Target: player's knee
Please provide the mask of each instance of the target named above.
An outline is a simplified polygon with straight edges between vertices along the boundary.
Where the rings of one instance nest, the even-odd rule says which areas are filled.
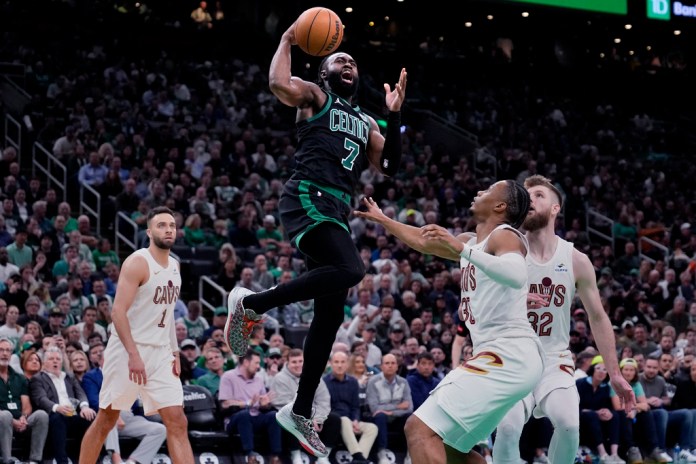
[[[102,410],[98,413],[96,418],[93,423],[95,428],[96,428],[103,432],[104,431],[108,432],[116,425],[119,415],[120,414],[118,410],[113,410]]]
[[[416,438],[417,438],[422,431],[421,427],[423,424],[421,420],[417,416],[412,414],[406,421],[404,429],[405,435],[408,442],[412,442]]]
[[[352,287],[360,283],[365,275],[366,271],[365,267],[361,261],[360,265],[345,266],[343,275],[345,276],[346,282],[350,287]]]
[[[184,434],[188,434],[188,420],[185,414],[182,411],[181,414],[177,414],[169,420],[166,424],[166,430],[170,433],[177,435]]]
[[[554,426],[555,432],[553,433],[559,433],[563,437],[574,437],[578,435],[580,429],[579,422],[570,418],[562,418],[558,420]]]
[[[521,436],[522,432],[522,427],[520,427],[516,424],[512,422],[508,421],[504,421],[498,424],[496,433],[497,439],[500,439],[504,441],[512,441],[517,442]]]

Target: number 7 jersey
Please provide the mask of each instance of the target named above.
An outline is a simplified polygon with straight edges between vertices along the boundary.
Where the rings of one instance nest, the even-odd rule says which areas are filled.
[[[357,106],[353,106],[345,100],[327,91],[327,99],[323,109],[313,116],[297,123],[298,146],[295,155],[296,165],[292,180],[309,180],[325,186],[333,187],[349,194],[353,193],[363,170],[368,167],[367,146],[371,127],[369,117]]]
[[[529,252],[526,258],[528,270],[529,293],[539,293],[550,297],[548,306],[535,309],[528,309],[527,315],[533,330],[537,333],[544,348],[547,353],[553,353],[567,350],[569,345],[570,317],[570,309],[575,293],[575,279],[573,271],[573,244],[559,237],[554,255],[545,263],[538,263]]]

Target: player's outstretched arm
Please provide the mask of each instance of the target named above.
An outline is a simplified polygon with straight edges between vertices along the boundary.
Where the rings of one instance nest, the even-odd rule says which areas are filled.
[[[364,212],[356,210],[353,214],[358,217],[381,224],[390,233],[402,241],[410,247],[419,252],[457,261],[459,260],[459,254],[453,250],[442,241],[429,239],[422,234],[421,228],[410,226],[394,220],[386,216],[372,198],[364,198],[363,201],[368,210]],[[445,230],[446,234],[456,241],[457,239],[453,237]]]
[[[519,290],[527,285],[527,267],[525,259],[527,250],[519,235],[508,229],[503,229],[492,232],[488,240],[487,248],[488,252],[470,247],[467,243],[462,245],[461,257],[473,264],[496,282]],[[429,225],[423,228],[440,227]]]
[[[389,84],[385,82],[384,87],[386,95],[385,100],[386,105],[389,110],[387,121],[386,135],[383,137],[375,120],[370,117],[370,135],[367,155],[370,163],[387,176],[393,176],[398,172],[402,156],[401,141],[401,106],[405,98],[405,91],[407,79],[406,68],[402,68],[399,79],[392,90]]]
[[[577,292],[588,314],[588,320],[598,349],[601,354],[610,377],[611,385],[619,398],[627,414],[636,406],[636,398],[631,387],[621,374],[618,363],[614,333],[611,323],[603,308],[597,286],[594,269],[588,257],[577,250],[573,250],[573,270],[576,281]]]

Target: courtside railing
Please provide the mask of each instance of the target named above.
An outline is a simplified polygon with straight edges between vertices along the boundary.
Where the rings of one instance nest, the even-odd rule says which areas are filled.
[[[604,240],[610,243],[613,251],[615,246],[615,238],[613,232],[614,221],[608,217],[592,209],[588,208],[586,214],[586,223],[588,235],[592,241],[593,236],[599,237]]]
[[[93,223],[99,233],[101,233],[101,195],[92,186],[83,183],[80,187],[80,213],[91,215],[94,219]]]
[[[6,114],[4,125],[4,130],[5,138],[4,144],[5,148],[10,147],[14,147],[17,153],[17,162],[21,165],[21,156],[22,152],[21,148],[22,140],[22,126],[16,119],[9,114]]]
[[[121,247],[125,245],[127,248],[127,253],[129,254],[139,248],[138,243],[138,235],[139,229],[138,225],[123,212],[118,212],[116,217],[115,228],[115,251],[118,256],[121,257]]]
[[[228,293],[224,288],[214,281],[208,276],[200,276],[199,281],[199,285],[198,298],[203,308],[207,308],[213,313],[217,307],[223,306],[227,307],[227,295]]]
[[[57,198],[61,199],[66,202],[67,194],[67,168],[61,161],[45,148],[42,144],[35,142],[33,146],[32,163],[32,173],[37,176],[37,172],[42,173],[39,177],[44,176],[46,183],[46,188],[56,190]]]
[[[657,260],[646,253],[648,251],[655,249],[659,250],[664,256],[665,267],[669,267],[670,260],[672,256],[670,249],[666,246],[654,240],[644,236],[641,236],[638,241],[638,248],[639,256],[641,260],[646,260],[653,264],[655,264]]]

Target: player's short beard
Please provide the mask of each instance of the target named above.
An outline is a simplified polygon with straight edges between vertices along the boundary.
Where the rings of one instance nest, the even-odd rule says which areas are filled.
[[[550,211],[543,213],[535,210],[535,214],[526,218],[522,226],[523,229],[531,232],[543,229],[549,224],[551,215]]]
[[[171,245],[170,245],[166,243],[162,240],[157,237],[153,236],[151,237],[152,241],[156,247],[161,248],[159,249],[169,250],[171,249],[174,243],[173,241]]]
[[[356,95],[360,78],[355,74],[352,81],[349,85],[343,81],[341,77],[341,72],[328,72],[326,80],[330,91],[340,96],[345,99],[351,99]]]

